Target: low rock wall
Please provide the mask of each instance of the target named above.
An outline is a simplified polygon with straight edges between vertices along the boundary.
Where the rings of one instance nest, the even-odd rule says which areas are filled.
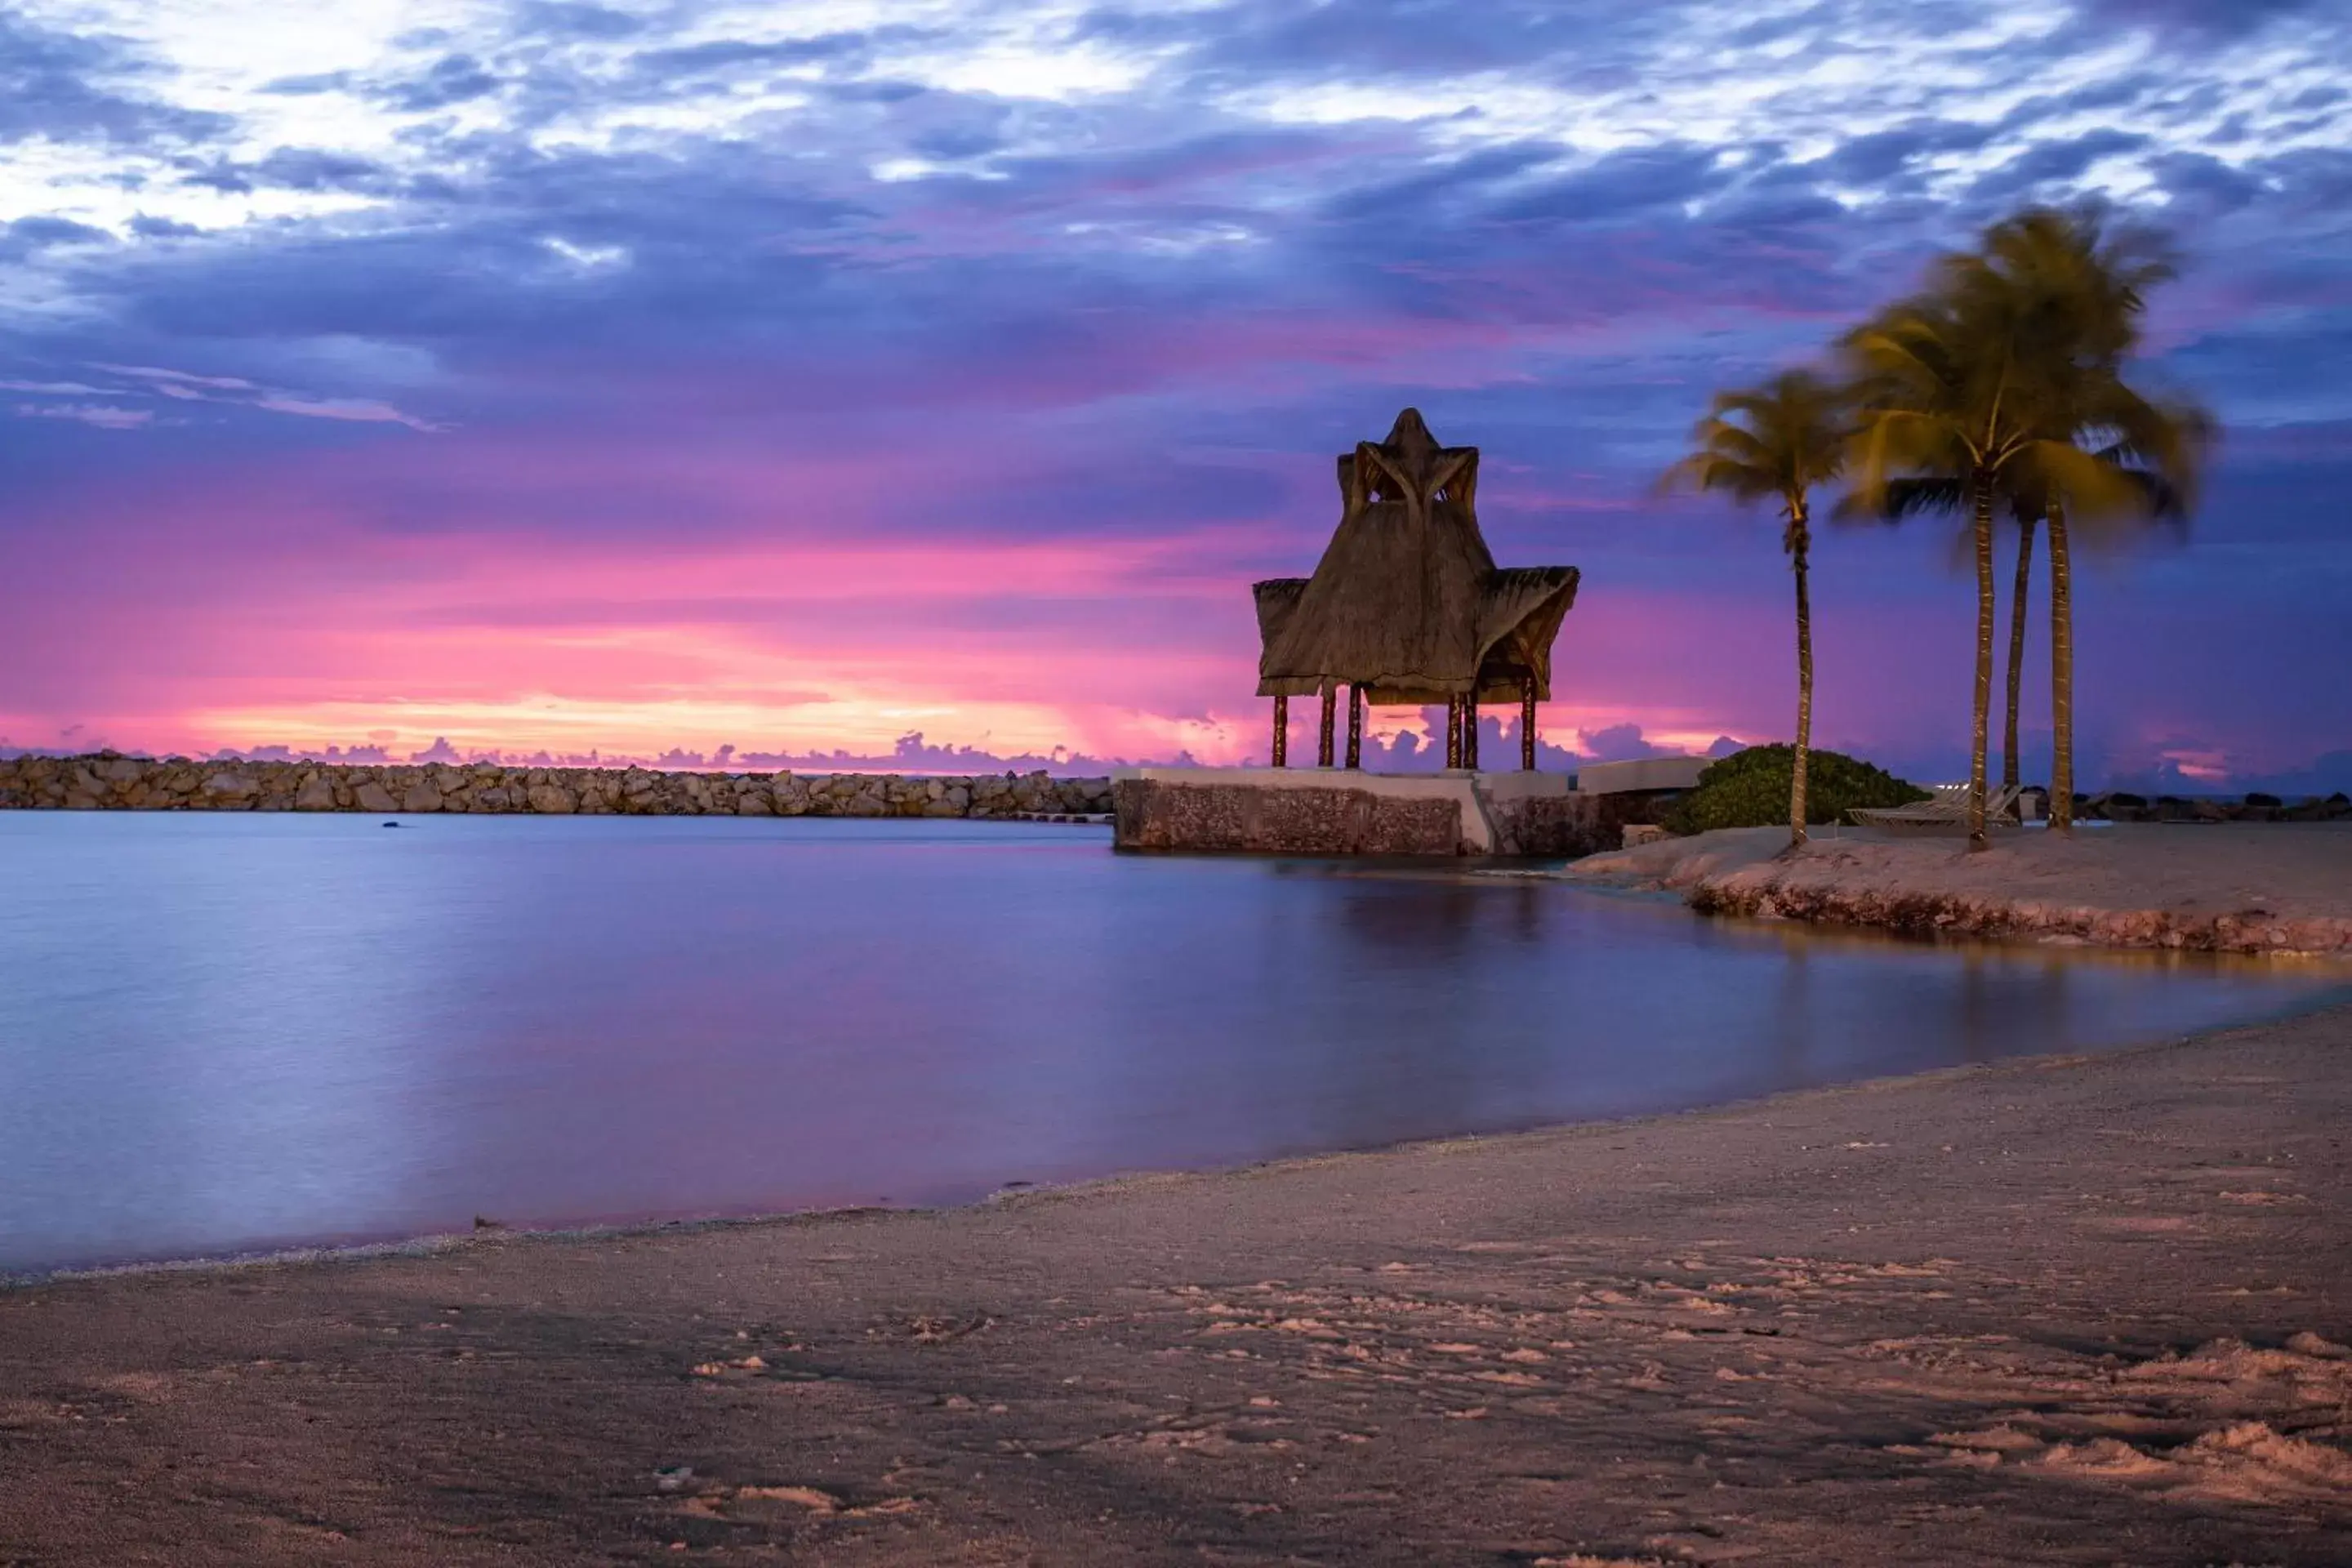
[[[1496,855],[1546,858],[1577,858],[1619,847],[1626,822],[1647,819],[1643,815],[1653,807],[1650,792],[1607,795],[1573,793],[1565,795],[1491,802],[1488,808]]]
[[[1121,779],[1113,784],[1117,847],[1132,850],[1331,855],[1454,855],[1462,837],[1459,805],[1452,798],[1395,798],[1348,787],[1264,789],[1238,784],[1173,784],[1149,779]]]
[[[1114,781],[1116,846],[1126,850],[1318,856],[1450,856],[1475,854],[1535,858],[1573,858],[1616,846],[1626,809],[1639,809],[1639,798],[1568,794],[1480,799],[1491,841],[1471,842],[1461,797],[1391,794],[1338,782],[1271,784],[1139,777]]]
[[[1042,773],[952,777],[858,773],[837,774],[680,773],[636,768],[520,767],[487,764],[345,765],[311,762],[199,762],[181,758],[150,759],[105,752],[70,757],[27,756],[0,761],[0,808],[356,811],[379,815],[441,813],[696,815],[1002,818],[1103,814],[1112,810],[1109,779],[1055,779]]]

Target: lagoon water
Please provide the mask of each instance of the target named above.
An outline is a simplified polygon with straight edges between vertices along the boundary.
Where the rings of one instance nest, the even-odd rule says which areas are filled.
[[[972,1198],[1009,1184],[1182,1167],[1724,1102],[1772,1091],[2030,1053],[2101,1049],[2308,1005],[2336,983],[2320,974],[2146,956],[1923,945],[1697,919],[1673,903],[1518,879],[1318,862],[1117,857],[1102,829],[980,823],[575,818],[302,816],[0,812],[0,1272],[465,1230],[479,1214],[517,1226]]]

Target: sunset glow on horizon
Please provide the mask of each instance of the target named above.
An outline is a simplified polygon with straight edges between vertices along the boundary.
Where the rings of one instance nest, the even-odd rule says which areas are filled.
[[[1806,356],[1984,223],[2026,201],[2104,197],[2173,229],[2189,262],[2151,313],[2152,383],[2193,388],[2222,418],[2219,467],[2187,540],[2098,552],[2079,568],[2080,742],[2086,783],[2352,785],[2352,541],[2341,525],[2352,443],[2352,96],[2335,84],[2352,24],[2326,4],[1988,0],[1955,36],[1941,6],[1875,7],[1866,34],[1800,3],[1479,6],[1440,26],[1409,6],[1218,4],[1128,11],[1056,3],[656,6],[483,0],[336,6],[34,0],[0,18],[0,58],[21,64],[0,178],[0,748],[490,754],[890,757],[907,735],[982,758],[1264,760],[1251,580],[1308,572],[1339,515],[1331,458],[1416,405],[1442,440],[1483,448],[1479,514],[1499,561],[1579,565],[1545,739],[1585,757],[1784,737],[1793,697],[1788,578],[1772,518],[1650,490],[1712,391]],[[1817,742],[1939,778],[1966,760],[1972,604],[1944,524],[1824,531],[1816,552]],[[2029,772],[2046,766],[2048,673],[2040,637],[2026,676]],[[1374,737],[1423,731],[1423,714],[1380,710]]]

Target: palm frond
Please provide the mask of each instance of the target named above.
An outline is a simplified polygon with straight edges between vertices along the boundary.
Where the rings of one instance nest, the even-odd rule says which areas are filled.
[[[1747,503],[1778,497],[1791,515],[1803,507],[1806,492],[1835,479],[1844,461],[1850,423],[1842,385],[1801,368],[1782,373],[1759,387],[1718,393],[1692,431],[1692,451],[1661,476],[1654,488],[1660,493],[1684,489],[1722,492]]]

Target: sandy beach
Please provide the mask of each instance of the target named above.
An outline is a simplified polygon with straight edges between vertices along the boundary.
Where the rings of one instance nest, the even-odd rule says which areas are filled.
[[[12,1563],[1069,1563],[2341,1564],[2352,1552],[2352,1009],[2096,1058],[2036,1061],[1801,1094],[1724,1110],[1020,1196],[962,1211],[853,1215],[585,1237],[486,1236],[432,1254],[95,1277],[0,1291],[0,1560]]]
[[[1728,829],[1665,840],[1574,862],[1561,874],[1570,879],[1676,890],[1702,911],[1871,926],[1915,934],[2068,942],[2110,946],[2333,958],[2352,954],[2352,823],[2193,826],[2131,825],[2080,828],[2070,837],[2029,827],[1998,832],[1988,850],[1972,854],[1957,836],[1906,837],[1874,829],[1820,827],[1801,851],[1788,856],[1785,827]]]

